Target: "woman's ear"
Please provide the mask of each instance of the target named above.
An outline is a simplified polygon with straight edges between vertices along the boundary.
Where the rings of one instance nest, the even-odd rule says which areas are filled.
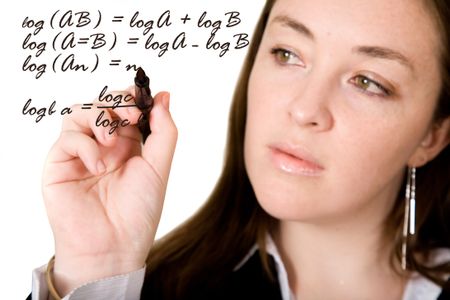
[[[443,120],[432,125],[412,156],[410,158],[408,162],[408,166],[420,167],[432,160],[449,144],[450,140],[450,117]]]

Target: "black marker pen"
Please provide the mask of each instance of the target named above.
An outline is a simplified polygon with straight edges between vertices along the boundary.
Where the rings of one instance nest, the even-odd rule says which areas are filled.
[[[146,139],[151,133],[149,122],[149,115],[151,110],[153,106],[153,99],[149,85],[149,77],[145,73],[143,69],[139,67],[137,71],[136,76],[134,80],[135,84],[135,100],[136,106],[140,109],[142,113],[138,121],[138,127],[142,135],[142,142],[145,143]]]

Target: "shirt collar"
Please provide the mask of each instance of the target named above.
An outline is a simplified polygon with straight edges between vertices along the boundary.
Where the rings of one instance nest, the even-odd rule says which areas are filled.
[[[275,244],[270,234],[268,232],[266,235],[266,241],[265,245],[267,253],[272,256],[274,260],[277,273],[278,280],[282,297],[283,300],[288,300],[295,299],[293,294],[291,291],[289,286],[287,273],[284,265],[281,259],[281,257]],[[259,248],[258,244],[256,242],[246,255],[236,266],[233,271],[239,270],[255,253]]]

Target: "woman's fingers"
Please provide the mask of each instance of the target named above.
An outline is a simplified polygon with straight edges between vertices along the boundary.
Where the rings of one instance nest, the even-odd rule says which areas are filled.
[[[60,165],[62,163],[67,164],[72,166],[76,165],[75,159],[80,159],[88,171],[93,175],[100,175],[107,169],[101,158],[100,151],[97,143],[90,137],[80,132],[74,131],[64,131],[50,150],[47,159],[46,166],[44,170],[43,178],[45,178],[45,185],[67,180],[66,176],[74,176],[74,174],[68,174],[64,175],[66,168]],[[80,173],[82,172],[81,168],[69,168],[71,173]]]
[[[106,108],[103,106],[112,106],[99,101],[95,102],[91,109],[83,109],[81,105],[72,106],[72,113],[64,118],[60,137],[49,153],[47,162],[54,166],[65,162],[67,166],[78,166],[79,162],[69,161],[79,157],[86,169],[93,175],[99,175],[104,171],[105,165],[101,156],[101,146],[113,147],[118,136],[127,137],[140,142],[141,136],[137,126],[130,126],[137,124],[141,112],[134,104],[134,97],[127,102],[127,107]],[[162,92],[155,95],[153,108],[150,113],[150,123],[151,133],[144,146],[142,156],[151,166],[163,182],[167,182],[175,148],[178,133],[168,108],[170,97],[169,92]],[[133,95],[131,88],[123,92],[109,92],[112,97]],[[46,173],[47,182],[52,182],[50,173]],[[52,170],[52,166],[45,169]]]
[[[154,106],[150,113],[150,123],[151,133],[148,137],[144,145],[142,156],[148,162],[161,178],[162,182],[167,182],[174,153],[178,134],[178,131],[169,111],[170,94],[167,92],[159,92],[154,98]]]
[[[109,92],[110,98],[120,97],[122,98],[129,97],[127,102],[122,103],[120,106],[114,107],[114,103],[108,102],[101,102],[97,99],[93,104],[90,109],[86,109],[81,105],[74,105],[72,108],[72,113],[63,119],[62,131],[78,131],[93,137],[104,146],[113,146],[115,139],[119,134],[139,141],[139,135],[136,128],[130,125],[136,124],[141,112],[134,106],[134,99],[131,93],[126,92]]]
[[[108,127],[98,126],[99,122],[98,121],[99,116],[104,120],[108,119],[111,120],[112,116],[108,110],[102,110],[99,114],[99,111],[95,108],[89,109],[87,110],[83,109],[81,105],[75,105],[71,107],[72,113],[68,116],[63,119],[62,132],[71,131],[81,132],[86,135],[94,138],[102,144],[106,146],[111,145],[113,139],[117,136],[117,132],[113,132],[113,134],[110,134],[110,128]]]

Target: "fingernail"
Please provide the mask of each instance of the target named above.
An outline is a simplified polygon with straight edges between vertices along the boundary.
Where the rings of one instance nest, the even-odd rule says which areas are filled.
[[[165,110],[169,110],[170,102],[170,92],[169,94],[168,92],[164,94],[162,101],[163,106],[167,109]]]
[[[101,160],[100,159],[97,163],[97,170],[98,174],[102,174],[104,171],[105,173],[106,167],[103,161]]]

